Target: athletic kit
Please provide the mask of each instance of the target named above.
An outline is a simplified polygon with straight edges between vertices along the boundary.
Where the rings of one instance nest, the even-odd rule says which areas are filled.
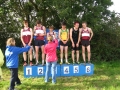
[[[90,37],[90,33],[88,29],[86,30],[82,29],[81,35],[82,34],[81,44],[84,46],[89,46],[90,44],[90,40],[89,42]]]
[[[22,37],[25,44],[27,45],[29,42],[31,38],[31,33],[30,28],[26,28],[28,29],[23,29],[22,33]]]
[[[43,26],[39,27],[36,26],[35,33],[36,34],[37,34],[35,41],[35,46],[41,46],[45,44],[44,40],[44,36],[40,36],[39,34],[44,34]]]
[[[66,41],[68,38],[68,29],[64,30],[60,29],[61,31],[60,36],[63,41]],[[65,45],[62,41],[60,41],[60,45],[63,46],[68,46],[68,41]]]
[[[76,45],[78,41],[79,33],[79,27],[78,30],[74,30],[74,29],[73,27],[72,34],[72,38],[75,45],[75,47],[72,47],[72,50],[79,50],[81,48],[76,46]]]
[[[48,35],[51,36],[55,35],[55,32],[52,33],[52,35],[49,31]]]

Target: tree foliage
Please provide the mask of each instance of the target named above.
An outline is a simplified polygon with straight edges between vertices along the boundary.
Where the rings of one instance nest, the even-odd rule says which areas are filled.
[[[94,35],[93,39],[91,43],[92,49],[92,59],[95,60],[101,59],[104,60],[110,60],[111,58],[115,59],[114,58],[120,57],[118,53],[120,53],[120,50],[115,48],[119,48],[120,46],[119,44],[120,40],[120,23],[119,25],[120,19],[120,15],[115,13],[108,10],[109,7],[113,4],[111,0],[0,0],[0,32],[9,33],[13,32],[18,33],[20,32],[20,30],[23,26],[23,20],[26,19],[29,21],[29,26],[33,28],[33,26],[37,23],[35,23],[37,19],[40,19],[41,20],[43,25],[47,27],[50,25],[54,25],[55,29],[59,29],[60,27],[60,22],[62,21],[66,21],[67,23],[67,27],[69,28],[73,27],[73,22],[76,20],[82,22],[82,21],[86,21],[87,22],[89,27],[91,27],[94,33]],[[0,42],[0,47],[4,47],[5,43],[5,41],[3,45],[3,42]],[[5,40],[3,41],[7,40],[1,37],[0,40]],[[8,37],[7,35],[6,38]]]

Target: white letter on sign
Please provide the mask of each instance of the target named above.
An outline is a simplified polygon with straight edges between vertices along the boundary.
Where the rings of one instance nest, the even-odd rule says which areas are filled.
[[[43,75],[43,67],[38,67],[38,75]]]
[[[79,73],[79,67],[78,66],[74,66],[74,73]]]
[[[86,66],[86,73],[90,73],[91,71],[91,66]]]
[[[65,66],[67,67],[64,67],[64,74],[69,74],[69,66]]]
[[[32,68],[26,68],[26,75],[32,75]]]

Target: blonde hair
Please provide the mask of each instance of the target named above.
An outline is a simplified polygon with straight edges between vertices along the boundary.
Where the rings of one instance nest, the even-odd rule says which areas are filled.
[[[6,46],[15,46],[15,39],[13,38],[8,38],[6,44]]]
[[[47,40],[51,42],[52,40],[53,42],[53,36],[49,35],[47,38]]]

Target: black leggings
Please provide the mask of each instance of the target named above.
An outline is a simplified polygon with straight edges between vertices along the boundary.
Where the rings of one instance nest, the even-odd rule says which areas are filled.
[[[16,84],[20,84],[21,82],[18,76],[18,68],[10,68],[11,76],[10,85],[9,90],[13,90],[15,85],[15,83],[16,81]]]

